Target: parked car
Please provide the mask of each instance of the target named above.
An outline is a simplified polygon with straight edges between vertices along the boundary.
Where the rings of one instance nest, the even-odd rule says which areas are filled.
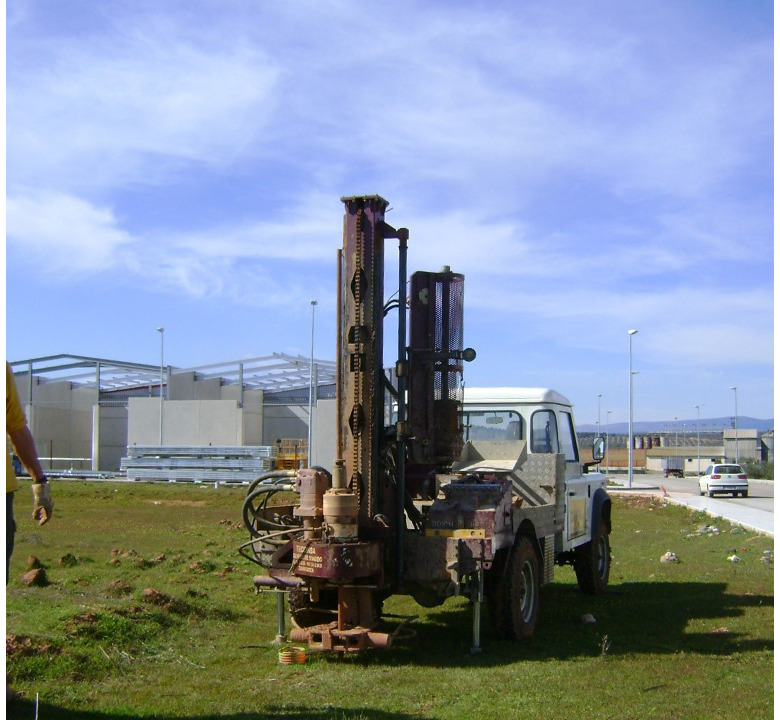
[[[729,493],[736,497],[740,494],[744,497],[748,497],[748,486],[747,475],[741,466],[736,464],[716,464],[708,467],[699,481],[700,495],[707,494],[710,498],[716,493]]]

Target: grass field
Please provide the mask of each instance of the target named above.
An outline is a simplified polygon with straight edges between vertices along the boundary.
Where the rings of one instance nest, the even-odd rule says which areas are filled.
[[[240,557],[235,548],[248,538],[239,521],[243,490],[205,486],[66,482],[54,484],[55,516],[41,529],[28,516],[28,484],[16,495],[17,540],[7,592],[7,680],[25,699],[9,708],[9,717],[34,718],[37,694],[39,719],[100,720],[144,717],[245,720],[256,718],[383,720],[494,718],[692,718],[754,720],[773,717],[773,540],[654,499],[614,498],[611,591],[597,599],[580,594],[570,568],[556,569],[556,581],[544,588],[536,636],[524,644],[485,641],[482,655],[469,656],[472,620],[469,603],[459,599],[429,611],[400,596],[386,601],[386,613],[420,616],[411,626],[417,635],[389,649],[341,658],[312,654],[304,665],[280,665],[272,641],[276,631],[275,596],[255,594],[251,580],[259,568]],[[29,588],[21,581],[31,555],[44,565],[49,585]],[[660,563],[667,550],[678,554],[679,563]],[[592,614],[596,623],[583,623],[584,614]]]

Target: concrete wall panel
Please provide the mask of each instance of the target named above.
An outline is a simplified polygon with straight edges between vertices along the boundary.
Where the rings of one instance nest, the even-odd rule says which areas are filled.
[[[199,415],[200,421],[200,441],[196,444],[205,445],[241,445],[242,425],[240,418],[241,411],[236,402],[231,400],[213,400],[211,401],[200,401]]]
[[[195,399],[194,389],[195,377],[194,372],[185,372],[183,373],[172,373],[169,379],[168,393],[167,398],[171,400],[190,400]]]
[[[324,467],[332,472],[336,451],[336,399],[319,399],[315,408],[314,423],[314,438],[312,452],[313,464]]]
[[[123,407],[99,407],[95,406],[93,414],[93,428],[99,423],[99,442],[93,441],[93,457],[94,459],[94,448],[99,445],[99,455],[96,463],[93,459],[92,469],[96,471],[109,472],[119,471],[121,458],[125,456],[127,452],[128,424],[128,416],[127,409]]]
[[[128,446],[139,445],[154,445],[159,443],[159,409],[160,405],[159,398],[132,398],[128,399],[128,437],[127,442]]]
[[[194,385],[194,398],[198,400],[217,400],[221,399],[222,383],[220,378],[211,378],[204,380],[198,380]]]
[[[278,439],[287,438],[308,438],[308,407],[280,405],[269,405],[264,408],[263,415],[263,445],[274,445]]]
[[[163,408],[163,445],[198,445],[200,434],[200,401],[183,401],[165,401]]]
[[[91,469],[92,412],[90,408],[78,409],[77,408],[48,405],[29,407],[25,409],[29,426],[33,435],[38,453],[45,469]]]
[[[225,400],[233,400],[237,402],[241,402],[241,389],[239,385],[236,384],[232,385],[222,385],[220,389],[220,399]]]
[[[94,388],[82,388],[74,387],[70,395],[70,398],[73,405],[84,409],[91,408],[97,403],[97,394]]]
[[[262,407],[253,406],[249,407],[244,406],[242,414],[243,428],[243,445],[262,445],[263,431],[263,416]]]
[[[236,402],[231,400],[182,400],[180,401],[165,401],[163,409],[163,445],[218,445],[233,446],[242,444],[243,426],[242,411]],[[128,445],[155,445],[159,443],[159,398],[130,398],[128,406]]]

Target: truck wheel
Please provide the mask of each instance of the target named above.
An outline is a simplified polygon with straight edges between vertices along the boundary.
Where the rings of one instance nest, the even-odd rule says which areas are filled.
[[[520,536],[516,540],[510,552],[503,575],[498,580],[495,590],[494,604],[496,632],[500,640],[520,640],[531,637],[534,631],[539,609],[540,587],[539,557],[531,540],[525,536]]]
[[[600,519],[597,531],[593,538],[588,542],[576,548],[575,553],[574,567],[579,587],[585,593],[595,595],[604,593],[608,585],[611,563],[609,533],[604,519]]]

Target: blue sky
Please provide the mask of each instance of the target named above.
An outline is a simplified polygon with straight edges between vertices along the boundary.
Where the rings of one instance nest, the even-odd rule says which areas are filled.
[[[98,0],[7,0],[6,355],[13,360],[62,352],[155,364],[159,358],[158,326],[165,326],[166,363],[184,367],[281,352],[309,356],[311,299],[315,299],[315,356],[335,358],[335,252],[341,243],[342,195],[379,194],[391,202],[387,222],[410,229],[409,271],[449,266],[466,275],[466,343],[479,352],[465,374],[468,385],[550,385],[572,399],[580,424],[596,422],[599,393],[603,421],[628,419],[628,329],[639,329],[633,341],[636,420],[686,418],[732,415],[737,385],[740,416],[773,417],[773,3],[766,1],[622,0],[495,2],[160,0],[108,3]]]

